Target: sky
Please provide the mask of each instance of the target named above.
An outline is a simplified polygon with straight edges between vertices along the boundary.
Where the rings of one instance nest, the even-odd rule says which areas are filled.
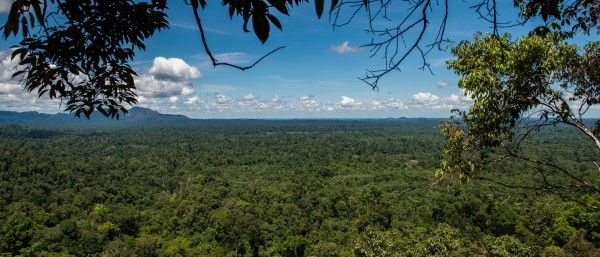
[[[327,15],[318,20],[312,2],[290,10],[290,16],[277,15],[283,26],[283,32],[272,27],[268,41],[262,45],[253,32],[245,33],[242,29],[243,21],[239,18],[229,19],[227,8],[211,1],[201,15],[210,47],[217,60],[247,66],[263,55],[280,46],[286,47],[267,57],[252,69],[242,71],[223,66],[213,67],[203,48],[191,9],[181,1],[169,1],[168,18],[170,29],[161,32],[146,41],[147,51],[137,53],[132,65],[139,75],[136,79],[139,106],[170,114],[182,114],[192,118],[377,118],[400,117],[449,117],[451,108],[466,109],[473,102],[457,86],[459,77],[446,69],[445,61],[452,58],[448,47],[441,51],[433,51],[426,57],[432,71],[420,69],[424,60],[414,53],[400,66],[401,70],[389,73],[379,83],[379,92],[357,78],[365,75],[367,70],[385,67],[385,61],[380,54],[371,57],[370,49],[362,46],[371,42],[373,35],[364,32],[368,27],[366,12],[360,12],[350,24],[334,29]],[[0,41],[0,111],[35,111],[47,113],[63,112],[64,106],[57,100],[51,100],[24,91],[17,81],[11,80],[12,68],[17,62],[10,60],[10,46],[18,42],[14,39]],[[471,38],[475,32],[491,32],[490,24],[478,18],[467,1],[452,1],[445,35],[452,41],[446,47]],[[406,12],[406,2],[394,1],[388,12],[390,17],[402,17]],[[516,20],[516,14],[511,1],[505,0],[501,20]],[[430,27],[439,26],[442,6],[433,6]],[[0,18],[4,23],[11,0],[0,0]],[[503,30],[519,35],[529,30],[535,25],[529,24],[522,27]],[[397,19],[392,21],[378,20],[372,24],[377,27],[390,26]],[[414,39],[407,35],[407,44]]]

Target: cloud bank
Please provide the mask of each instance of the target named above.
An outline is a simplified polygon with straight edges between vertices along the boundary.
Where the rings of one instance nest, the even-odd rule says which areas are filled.
[[[334,102],[322,100],[318,100],[316,96],[308,95],[293,98],[274,95],[263,98],[253,93],[246,93],[237,98],[220,93],[206,97],[190,96],[179,99],[172,98],[157,102],[139,104],[142,106],[169,113],[176,109],[178,114],[183,114],[195,118],[235,118],[308,117],[376,117],[422,116],[429,117],[431,113],[443,113],[441,117],[449,116],[449,111],[456,108],[465,110],[473,103],[469,97],[459,94],[442,97],[426,92],[420,92],[405,100],[393,98],[370,100],[358,100],[349,96],[340,96],[339,100]]]
[[[30,93],[24,90],[23,86],[19,84],[18,79],[12,79],[12,75],[16,68],[18,63],[18,58],[11,61],[10,52],[0,51],[0,110],[11,111],[34,111],[52,113],[63,111],[59,108],[60,102],[58,99],[50,100],[48,96],[44,95],[40,98],[38,98],[37,92]],[[0,2],[0,8],[3,3],[4,2]]]

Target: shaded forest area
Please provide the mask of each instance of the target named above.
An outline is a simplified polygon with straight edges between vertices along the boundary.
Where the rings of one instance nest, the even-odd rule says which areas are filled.
[[[462,185],[450,180],[437,181],[434,172],[443,158],[444,141],[435,119],[390,119],[384,120],[215,121],[178,126],[114,128],[42,129],[13,125],[0,126],[0,256],[543,256],[600,256],[600,213],[549,194],[508,188],[485,181],[471,181]],[[598,176],[591,161],[599,159],[593,151],[585,151],[588,142],[565,127],[542,133],[530,146],[534,153]],[[535,167],[515,164],[493,170],[496,179],[515,183],[532,178]],[[582,195],[581,201],[599,204],[600,196],[576,192]]]

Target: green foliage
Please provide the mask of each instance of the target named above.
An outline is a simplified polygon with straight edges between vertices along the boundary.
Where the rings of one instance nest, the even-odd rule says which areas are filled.
[[[354,251],[356,256],[365,257],[385,257],[400,256],[400,249],[396,245],[394,241],[392,236],[387,233],[381,232],[369,226],[361,233],[360,238],[356,242],[354,247]]]
[[[502,257],[519,256],[534,256],[536,255],[530,247],[526,245],[521,242],[516,238],[511,236],[504,236],[498,237],[486,236],[483,241],[484,241],[485,245],[486,256]]]
[[[14,213],[7,218],[3,223],[1,229],[2,234],[0,238],[0,251],[9,253],[18,254],[20,250],[29,247],[33,238],[34,233],[32,220],[30,218],[18,213]]]
[[[562,213],[562,214],[556,221],[554,225],[557,241],[564,243],[573,237],[577,233],[583,233],[589,239],[595,241],[600,240],[600,212],[586,208],[585,206],[580,205],[576,205]],[[596,206],[600,205],[600,194],[595,194],[591,196],[587,195],[582,196],[581,202],[591,206]]]
[[[145,50],[144,41],[158,31],[168,27],[165,13],[166,1],[136,2],[128,0],[110,1],[70,1],[52,0],[50,1],[15,1],[11,9],[11,13],[4,28],[4,36],[8,37],[11,32],[16,34],[19,28],[11,26],[22,17],[23,23],[23,39],[14,49],[12,58],[18,57],[21,67],[12,77],[25,77],[24,82],[25,90],[36,91],[40,96],[48,94],[50,98],[58,98],[65,101],[66,110],[74,113],[78,117],[82,114],[88,117],[96,110],[107,116],[119,118],[119,112],[126,112],[125,104],[137,104],[134,81],[135,72],[127,63],[133,60],[136,50]],[[29,35],[26,15],[32,8],[36,16],[30,15],[31,28],[39,28],[39,32]],[[52,4],[53,12],[46,13],[47,7],[42,4]],[[48,20],[63,21],[58,23],[48,22]],[[39,25],[35,27],[35,20]]]
[[[415,256],[460,256],[457,251],[461,245],[460,241],[457,237],[459,230],[443,223],[439,223],[432,231],[427,239],[415,245],[411,252]]]
[[[592,192],[600,192],[600,187],[591,172],[593,165],[580,169],[557,162],[550,156],[558,154],[561,149],[549,147],[542,151],[536,150],[528,145],[541,130],[553,127],[558,131],[565,131],[565,125],[575,128],[568,133],[578,133],[592,144],[592,153],[597,154],[600,149],[600,141],[593,131],[591,121],[584,119],[584,115],[599,102],[598,93],[600,86],[598,71],[600,43],[591,41],[582,49],[566,42],[564,37],[556,33],[548,33],[542,36],[534,35],[523,37],[513,42],[509,34],[501,36],[476,34],[473,42],[463,41],[451,50],[457,59],[448,61],[448,66],[461,76],[459,84],[465,95],[473,98],[473,104],[468,111],[454,110],[455,116],[448,122],[443,122],[441,128],[447,139],[445,151],[448,155],[437,172],[438,177],[455,176],[461,181],[484,177],[511,187],[519,187],[551,192],[571,198],[575,201],[580,197],[579,188]],[[484,176],[503,169],[498,167],[505,166],[508,174],[523,167],[536,166],[540,173],[523,183],[515,185]],[[572,102],[578,102],[580,106],[573,106]],[[564,184],[565,179],[572,181]],[[592,165],[594,159],[588,159]]]
[[[592,210],[567,203],[562,199],[520,190],[511,190],[489,182],[458,184],[454,181],[432,181],[432,172],[442,158],[443,138],[435,126],[441,120],[392,120],[346,121],[215,121],[176,127],[60,130],[41,137],[19,136],[9,133],[0,133],[0,182],[4,204],[0,206],[0,254],[11,255],[28,254],[34,256],[343,256],[468,256],[529,252],[536,256],[547,252],[592,252],[599,242],[595,235],[597,218]],[[544,132],[539,136],[547,141],[563,140],[555,148],[586,145],[573,134]],[[524,168],[506,179],[521,181],[536,173],[535,169]],[[593,204],[599,197],[592,195],[580,200]],[[45,132],[34,128],[23,128],[30,135]],[[576,153],[569,151],[563,158],[570,161]]]

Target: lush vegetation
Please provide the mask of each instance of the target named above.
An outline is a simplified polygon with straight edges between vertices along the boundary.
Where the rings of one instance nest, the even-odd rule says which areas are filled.
[[[456,180],[438,182],[433,174],[443,157],[444,139],[437,127],[440,120],[398,119],[394,120],[327,121],[215,121],[177,127],[133,128],[82,128],[75,130],[56,129],[48,130],[9,125],[0,127],[0,256],[478,256],[600,256],[600,213],[557,196],[519,189],[511,189],[485,180],[457,185]],[[543,132],[530,145],[532,152],[542,157],[551,149],[558,151],[557,162],[576,167],[583,172],[597,172],[589,160],[598,160],[596,152],[573,151],[590,143],[566,126]],[[514,183],[531,179],[536,167],[506,164],[491,172],[495,179]],[[598,205],[600,194],[584,194],[580,201]]]

